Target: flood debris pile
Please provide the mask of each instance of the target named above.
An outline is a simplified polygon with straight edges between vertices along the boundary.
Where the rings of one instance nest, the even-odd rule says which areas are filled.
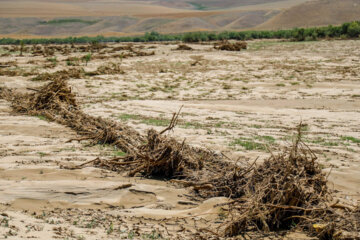
[[[96,143],[101,144],[112,144],[128,154],[126,156],[106,161],[100,159],[92,163],[96,166],[117,171],[128,171],[128,176],[133,176],[138,173],[146,176],[172,178],[183,178],[193,176],[192,172],[200,170],[203,166],[205,159],[211,157],[212,153],[196,148],[192,147],[184,142],[180,143],[173,138],[163,135],[167,131],[172,129],[176,124],[179,113],[174,115],[172,120],[170,126],[159,133],[154,130],[150,130],[145,138],[134,129],[124,124],[118,123],[98,117],[94,117],[86,114],[80,109],[76,101],[75,96],[67,82],[67,78],[54,78],[53,81],[38,89],[30,89],[36,92],[24,94],[14,92],[9,89],[2,89],[1,93],[1,97],[10,101],[15,112],[31,115],[41,115],[51,120],[71,128],[84,137],[75,140],[92,140]]]
[[[133,50],[133,46],[134,48],[133,44],[127,44],[129,45],[114,47],[112,48],[111,52],[124,51],[128,51],[132,52]]]
[[[90,76],[101,75],[109,75],[120,74],[124,74],[125,72],[121,69],[119,64],[111,63],[108,64],[99,66],[96,71],[90,72],[86,72],[86,75]]]
[[[177,48],[173,49],[174,50],[189,51],[193,50],[193,48],[185,44],[179,44]]]
[[[231,204],[233,211],[236,215],[224,232],[226,236],[232,236],[249,231],[259,230],[267,232],[285,229],[289,229],[303,220],[307,219],[324,212],[323,204],[328,201],[329,194],[327,189],[325,176],[321,173],[321,169],[316,162],[316,156],[308,149],[304,148],[298,140],[292,149],[284,152],[278,155],[273,155],[262,164],[254,169],[246,177],[246,182],[242,187],[243,195]]]
[[[150,56],[155,55],[155,51],[145,52],[147,51],[141,51],[143,48],[143,46],[134,46],[133,44],[129,44],[127,45],[114,47],[107,52],[110,53],[115,53],[122,52],[119,54],[117,54],[110,56],[116,58],[118,57],[123,58],[141,56]]]
[[[54,80],[39,89],[31,89],[35,93],[21,93],[15,92],[10,89],[1,89],[0,96],[5,99],[10,101],[15,112],[36,116],[40,115],[45,117],[49,120],[56,122],[74,129],[77,133],[83,136],[82,138],[73,140],[92,140],[96,143],[101,144],[111,144],[116,146],[120,149],[127,152],[133,152],[144,140],[142,136],[136,131],[128,126],[98,117],[91,116],[81,111],[76,101],[75,96],[68,85],[66,78],[54,78]]]
[[[141,146],[136,154],[131,157],[133,162],[129,171],[129,176],[133,176],[137,173],[140,173],[145,176],[148,176],[164,178],[185,178],[191,176],[194,171],[198,171],[203,168],[206,156],[206,154],[202,154],[200,150],[192,147],[185,143],[185,141],[179,142],[173,138],[165,136],[152,129],[148,131],[147,138],[147,143]]]
[[[84,77],[86,73],[84,69],[82,68],[70,68],[66,70],[62,70],[51,73],[46,72],[44,73],[39,74],[31,79],[33,81],[43,81],[62,80],[67,80],[71,78],[79,79]]]
[[[331,194],[327,187],[327,179],[316,160],[315,154],[301,140],[301,124],[299,124],[297,138],[292,147],[277,155],[273,154],[261,164],[257,165],[256,161],[249,165],[243,166],[231,161],[226,161],[224,157],[207,150],[190,146],[185,141],[180,141],[163,134],[175,128],[180,111],[174,114],[169,126],[160,132],[149,130],[146,137],[142,135],[134,129],[123,124],[101,118],[88,115],[81,111],[75,96],[67,82],[67,78],[54,78],[51,82],[38,89],[32,89],[33,93],[18,93],[6,88],[0,89],[0,96],[11,102],[14,110],[19,113],[44,116],[48,119],[72,128],[83,137],[75,140],[83,140],[88,139],[100,144],[112,144],[124,151],[127,155],[107,160],[96,159],[90,162],[95,166],[119,172],[126,171],[130,177],[139,174],[144,176],[171,179],[184,186],[191,186],[195,194],[206,199],[217,196],[227,197],[233,199],[224,207],[228,213],[228,217],[218,236],[230,237],[250,232],[268,233],[300,228],[316,236],[320,239],[357,239],[344,237],[346,232],[355,233],[360,232],[360,210],[341,205],[337,202],[332,203]]]
[[[21,75],[21,71],[20,71],[9,69],[5,68],[7,69],[0,68],[0,76],[8,76],[12,77],[15,76],[19,76]]]
[[[62,70],[50,73],[47,72],[39,74],[31,79],[33,81],[46,81],[59,80],[80,79],[84,78],[87,76],[107,75],[116,74],[124,74],[125,72],[121,69],[119,65],[114,63],[110,63],[108,64],[102,65],[98,67],[95,71],[86,71],[82,68],[70,68],[66,70]]]
[[[242,180],[236,179],[239,183],[233,191],[239,195],[229,205],[229,212],[231,216],[227,223],[222,235],[229,237],[240,235],[249,232],[256,232],[265,233],[283,231],[288,231],[294,229],[300,229],[320,239],[356,239],[345,235],[345,232],[355,233],[360,230],[360,219],[357,214],[357,210],[331,202],[333,201],[331,194],[327,187],[327,179],[316,160],[316,155],[301,140],[300,124],[298,131],[298,137],[293,147],[277,155],[273,155],[262,164],[254,168],[249,172],[244,175]]]
[[[173,129],[176,125],[180,111],[174,114],[169,126],[160,132],[150,129],[147,133],[146,142],[139,146],[136,151],[129,152],[126,156],[108,160],[98,160],[93,163],[97,166],[120,172],[127,171],[129,176],[135,176],[137,173],[143,176],[170,179],[194,179],[194,176],[203,169],[207,162],[216,160],[216,155],[209,151],[191,146],[184,141],[180,142],[173,138],[163,134]]]
[[[214,46],[214,48],[218,50],[233,51],[240,51],[244,49],[247,49],[247,43],[243,41],[240,41],[232,43],[228,41],[222,41],[224,42],[216,43]]]

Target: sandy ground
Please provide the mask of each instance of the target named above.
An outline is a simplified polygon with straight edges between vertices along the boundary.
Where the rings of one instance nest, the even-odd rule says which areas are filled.
[[[124,74],[94,76],[83,79],[71,79],[70,83],[85,113],[124,122],[143,132],[150,128],[161,129],[166,127],[173,113],[183,106],[180,122],[175,130],[169,134],[188,143],[222,152],[230,158],[253,162],[259,156],[261,161],[270,156],[264,145],[275,152],[291,143],[295,127],[301,120],[304,125],[304,140],[317,154],[324,171],[329,173],[329,187],[334,190],[337,198],[350,204],[356,204],[360,199],[360,100],[359,79],[360,41],[328,41],[297,43],[270,41],[251,41],[247,51],[237,52],[217,51],[210,45],[191,45],[195,51],[172,51],[178,45],[145,44],[143,51],[155,51],[155,55],[142,57],[97,59],[79,65],[89,72],[109,62],[117,64],[124,70]],[[46,121],[42,116],[34,117],[13,114],[9,102],[0,99],[0,238],[21,239],[27,238],[50,239],[189,239],[193,237],[192,232],[204,228],[216,229],[223,221],[221,210],[216,204],[227,202],[226,198],[215,198],[202,201],[191,195],[191,189],[184,189],[165,181],[139,178],[130,178],[125,175],[91,167],[75,170],[67,170],[62,167],[82,163],[100,156],[104,158],[120,154],[114,147],[94,145],[88,142],[66,142],[76,136],[75,132],[63,126]],[[0,65],[15,61],[19,71],[52,72],[68,68],[64,56],[57,54],[57,65],[49,69],[49,60],[41,56],[33,57],[28,53],[22,58],[16,52],[0,58]],[[0,84],[24,92],[26,88],[41,86],[43,82],[29,81],[31,77],[15,76],[0,76]],[[307,239],[303,234],[293,233],[288,239]],[[126,183],[126,188],[115,190]],[[72,53],[73,57],[85,54]],[[7,52],[0,47],[0,53]]]

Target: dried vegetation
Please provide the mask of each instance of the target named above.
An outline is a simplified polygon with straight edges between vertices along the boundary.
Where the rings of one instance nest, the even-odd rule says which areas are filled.
[[[227,222],[218,231],[219,236],[230,237],[242,234],[257,232],[264,234],[270,232],[277,232],[296,228],[306,231],[320,239],[356,239],[356,235],[360,230],[360,208],[341,204],[332,199],[331,193],[327,187],[327,179],[316,160],[316,156],[306,144],[301,141],[301,124],[299,125],[297,137],[292,147],[277,155],[271,154],[271,157],[261,164],[253,163],[249,165],[242,165],[223,156],[201,148],[192,147],[184,141],[179,141],[164,134],[176,126],[180,111],[174,114],[169,126],[160,132],[149,130],[145,136],[127,125],[86,114],[79,107],[76,101],[76,97],[67,82],[68,78],[79,78],[86,74],[82,69],[71,69],[49,74],[43,74],[32,80],[52,81],[39,89],[32,89],[32,93],[18,93],[6,88],[0,89],[0,97],[11,102],[13,110],[18,113],[33,115],[41,115],[52,121],[65,125],[75,130],[82,138],[69,140],[89,140],[101,144],[111,144],[124,151],[127,155],[108,160],[96,159],[78,166],[80,168],[88,164],[107,169],[120,172],[126,171],[129,176],[141,175],[151,177],[170,179],[174,182],[183,186],[191,186],[195,195],[202,198],[221,196],[233,199],[222,207],[228,212]],[[121,69],[116,65],[99,67],[96,71],[90,74],[113,74],[122,73]],[[246,48],[246,43],[239,43],[233,44],[225,42],[215,47],[218,49],[236,51]],[[127,51],[133,48],[129,45]]]
[[[190,51],[194,49],[189,46],[185,44],[179,44],[177,48],[173,49],[174,50],[181,50]]]
[[[243,41],[240,41],[232,43],[228,41],[225,41],[221,42],[214,44],[214,48],[218,50],[233,51],[240,51],[244,49],[247,49],[247,43]]]

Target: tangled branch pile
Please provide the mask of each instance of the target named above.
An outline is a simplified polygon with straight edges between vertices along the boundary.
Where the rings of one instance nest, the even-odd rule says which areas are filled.
[[[292,148],[277,155],[273,155],[262,164],[243,176],[243,179],[233,179],[239,184],[229,184],[229,180],[226,178],[228,186],[237,186],[232,190],[237,198],[231,203],[229,209],[232,216],[227,225],[224,231],[224,235],[228,237],[250,232],[258,231],[263,232],[272,232],[282,230],[289,230],[297,226],[314,234],[320,239],[341,239],[342,233],[346,231],[354,233],[360,230],[360,219],[354,210],[336,203],[330,204],[332,198],[327,186],[327,180],[316,160],[316,156],[301,140],[300,124],[298,131],[298,137]],[[341,207],[343,211],[335,211]]]
[[[240,199],[232,203],[232,207],[238,210],[238,215],[226,229],[226,236],[233,236],[246,231],[258,229],[264,231],[272,231],[282,229],[290,229],[294,224],[298,224],[299,221],[318,214],[318,211],[325,211],[318,206],[327,201],[328,193],[325,178],[315,160],[315,157],[309,149],[305,149],[298,141],[290,151],[282,153],[276,156],[272,156],[246,176],[246,180],[241,189],[244,194]]]
[[[192,187],[197,194],[205,198],[217,196],[225,196],[234,199],[229,204],[228,209],[231,216],[222,232],[225,237],[234,236],[247,232],[264,232],[286,230],[299,226],[311,232],[316,232],[318,239],[339,239],[343,231],[354,232],[360,232],[360,210],[347,207],[337,203],[330,203],[331,197],[326,185],[327,181],[316,161],[316,157],[313,153],[301,140],[301,124],[298,129],[298,137],[292,148],[277,155],[273,155],[262,164],[258,166],[254,163],[249,166],[240,166],[217,155],[208,150],[192,147],[183,141],[179,142],[173,138],[163,135],[163,133],[175,127],[179,113],[175,114],[168,128],[159,133],[154,130],[148,131],[146,138],[133,129],[125,125],[101,118],[88,115],[81,111],[69,86],[66,78],[54,78],[53,81],[33,93],[23,94],[14,92],[8,89],[0,89],[0,96],[10,101],[15,112],[33,115],[42,115],[51,120],[72,128],[84,137],[76,140],[90,139],[97,143],[114,145],[126,152],[126,156],[108,160],[100,160],[92,161],[95,166],[116,171],[128,171],[129,176],[140,174],[147,176],[177,179],[176,182]]]
[[[219,43],[218,43],[214,45],[214,48],[218,50],[235,51],[240,51],[244,49],[247,49],[247,43],[243,41],[239,41],[239,42],[232,43],[228,41],[224,41]]]
[[[133,129],[127,126],[108,120],[103,119],[99,117],[94,117],[86,114],[79,109],[75,97],[67,83],[67,79],[54,78],[54,80],[34,93],[23,94],[14,92],[9,89],[2,89],[0,93],[1,97],[12,102],[12,108],[17,112],[32,115],[40,115],[44,116],[48,119],[69,127],[85,137],[79,140],[90,139],[99,144],[111,144],[115,145],[120,149],[127,152],[133,152],[140,144],[143,140],[143,137]]]
[[[175,139],[161,135],[166,131],[159,133],[153,130],[150,130],[146,139],[134,129],[123,124],[88,115],[81,111],[78,106],[75,97],[67,83],[67,78],[54,78],[53,81],[36,91],[35,93],[27,94],[16,93],[8,89],[3,89],[0,93],[1,97],[10,101],[14,110],[19,113],[44,116],[48,119],[69,127],[85,137],[75,140],[82,140],[89,139],[100,144],[112,144],[128,154],[126,157],[104,161],[98,160],[93,163],[97,166],[119,171],[122,170],[128,170],[130,176],[140,173],[147,176],[154,176],[170,178],[182,178],[187,176],[191,176],[193,171],[197,171],[201,169],[206,158],[212,156],[209,152],[189,146],[186,142],[179,143]],[[174,115],[172,124],[168,130],[175,126],[178,115]]]
[[[148,176],[164,178],[186,178],[192,176],[194,172],[198,171],[203,168],[206,155],[202,154],[200,150],[191,147],[183,142],[181,144],[172,138],[164,136],[152,129],[153,130],[148,131],[147,142],[138,148],[138,151],[121,158],[112,159],[111,161],[106,161],[98,160],[94,165],[117,171],[128,171],[128,176],[133,176],[138,173],[145,176]]]
[[[198,148],[193,147],[185,143],[185,140],[180,143],[175,139],[161,134],[173,129],[176,125],[181,108],[178,113],[174,113],[173,117],[168,127],[159,133],[152,129],[148,130],[146,143],[142,144],[137,150],[126,156],[117,158],[107,161],[98,160],[93,163],[97,166],[117,171],[128,171],[128,176],[133,176],[138,173],[142,175],[147,176],[171,179],[192,179],[203,169],[206,162],[210,162],[216,160],[216,155],[208,151]]]

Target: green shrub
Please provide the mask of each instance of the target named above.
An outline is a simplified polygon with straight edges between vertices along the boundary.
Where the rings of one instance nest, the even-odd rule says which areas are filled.
[[[89,61],[90,61],[92,57],[91,53],[89,53],[82,57],[82,58],[86,63],[86,67]]]
[[[153,31],[140,36],[112,37],[106,37],[102,36],[90,37],[85,36],[81,37],[53,38],[49,39],[43,38],[18,40],[20,39],[4,38],[0,39],[0,44],[15,44],[20,45],[22,41],[25,44],[68,44],[102,42],[142,42],[165,41],[174,41],[195,42],[221,40],[228,40],[232,39],[237,40],[262,39],[271,39],[275,38],[282,39],[290,39],[295,41],[314,40],[330,37],[331,38],[352,38],[359,37],[360,33],[360,21],[355,21],[350,23],[345,23],[339,26],[334,26],[330,25],[326,27],[298,28],[285,30],[269,31],[245,31],[203,32],[194,32],[171,34],[163,34]],[[56,24],[74,22],[80,22],[76,19],[67,19],[63,20],[55,20],[47,22],[46,24]],[[82,24],[87,21],[81,20]]]
[[[347,33],[349,37],[359,37],[360,33],[360,26],[359,22],[355,22],[355,21],[353,22],[348,26]]]

